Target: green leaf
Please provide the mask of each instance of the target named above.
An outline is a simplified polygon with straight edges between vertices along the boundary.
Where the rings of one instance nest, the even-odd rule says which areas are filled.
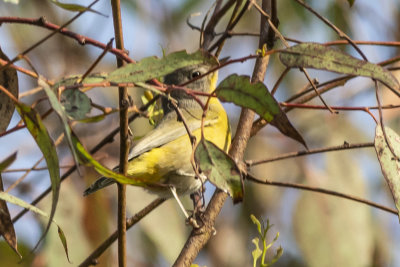
[[[19,0],[2,0],[7,3],[7,2],[10,3],[18,5],[19,4]]]
[[[282,255],[283,253],[283,248],[280,246],[277,250],[275,255],[274,256],[271,260],[271,261],[266,264],[266,266],[270,266],[277,262]]]
[[[114,179],[121,183],[125,184],[129,184],[137,186],[141,186],[146,187],[150,185],[157,186],[157,184],[142,181],[138,178],[128,177],[121,174],[113,171],[107,168],[102,165],[91,156],[86,150],[75,135],[72,135],[72,142],[78,153],[79,157],[81,163],[87,166],[93,167],[98,173],[105,177]]]
[[[400,218],[400,172],[399,174],[400,166],[399,158],[400,154],[400,136],[390,128],[385,127],[385,132],[387,137],[386,141],[381,126],[379,123],[376,128],[375,141],[375,148],[381,167],[383,175],[390,189]],[[394,151],[395,155],[393,155],[387,143],[388,141]]]
[[[347,0],[351,8],[354,4],[355,0]]]
[[[22,257],[18,250],[17,244],[17,240],[13,223],[12,222],[10,213],[6,203],[4,200],[0,199],[0,236],[4,236],[3,237],[6,242],[14,251],[21,259]],[[0,192],[4,191],[1,173],[0,174]],[[16,153],[13,154],[16,155]]]
[[[100,83],[106,81],[107,73],[94,73],[89,75],[82,81],[81,82],[82,75],[71,75],[63,78],[55,83],[52,87],[55,90],[61,87],[65,87],[72,86],[78,83],[90,84],[95,83]]]
[[[50,0],[52,3],[63,9],[74,12],[80,12],[87,11],[91,12],[107,17],[107,16],[97,11],[87,7],[80,5],[76,4],[62,3],[58,1],[54,0]]]
[[[15,161],[17,154],[17,152],[14,152],[13,154],[7,157],[7,158],[0,162],[0,173]]]
[[[61,241],[65,252],[69,263],[71,263],[70,258],[69,260],[68,247],[66,237],[62,229],[57,225],[58,229],[58,233],[60,240]]]
[[[218,188],[228,193],[233,198],[233,202],[236,203],[242,201],[244,188],[242,181],[241,172],[232,158],[210,141],[203,139],[197,144],[194,154],[195,159],[202,173],[205,174],[209,181]]]
[[[262,254],[262,250],[259,247],[259,238],[254,238],[253,240],[252,238],[252,242],[255,246],[255,248],[252,252],[253,262],[253,267],[255,267],[257,266],[257,262],[259,258],[260,258]]]
[[[43,80],[41,76],[39,76],[38,81],[38,85],[42,87],[46,93],[49,99],[49,101],[51,105],[54,110],[58,115],[62,122],[64,127],[64,131],[67,142],[69,146],[75,162],[78,166],[78,159],[77,154],[72,143],[71,136],[71,129],[68,123],[68,119],[66,115],[63,107],[58,100],[55,93],[53,91],[47,83]]]
[[[15,106],[11,98],[4,93],[5,92],[0,91],[0,133],[6,130],[10,122],[15,109]],[[0,84],[5,88],[13,95],[18,99],[18,77],[17,72],[14,68],[8,67],[0,72]],[[7,61],[9,61],[8,57],[6,56],[0,48],[0,59]],[[0,63],[0,69],[2,66]]]
[[[251,84],[249,76],[240,76],[236,74],[232,74],[222,81],[218,86],[215,92],[220,100],[224,102],[231,102],[242,107],[252,109],[264,119],[276,127],[280,132],[293,139],[301,143],[306,147],[306,143],[302,137],[298,132],[291,124],[286,115],[281,109],[279,104],[271,94],[262,82],[252,83]]]
[[[67,246],[67,242],[64,234],[61,228],[56,222],[53,218],[53,214],[48,214],[44,211],[28,203],[21,199],[9,194],[5,192],[0,192],[0,199],[18,206],[31,211],[35,213],[44,217],[49,218],[49,224],[45,232],[42,236],[40,240],[42,239],[45,234],[48,230],[48,228],[52,221],[58,228],[60,239],[65,249],[66,255],[69,261],[68,251],[66,248]],[[60,236],[60,232],[62,233]]]
[[[47,233],[49,229],[50,225],[55,213],[59,195],[60,183],[60,175],[58,158],[56,150],[54,144],[47,131],[41,119],[39,114],[28,106],[20,102],[16,102],[17,110],[24,122],[27,128],[34,139],[38,145],[45,159],[48,169],[51,182],[52,194],[52,205],[48,223],[43,234],[35,247],[36,248],[42,240]]]
[[[77,120],[78,121],[82,123],[95,123],[101,121],[105,118],[106,115],[104,114],[98,114],[100,115],[96,115],[91,117],[87,117]],[[113,111],[109,113],[106,114],[108,114],[118,112],[118,110],[114,110],[116,111]]]
[[[64,109],[66,113],[70,118],[78,120],[84,119],[91,109],[91,101],[87,95],[78,89],[66,89],[68,90],[63,90],[60,97],[60,102]]]
[[[200,64],[218,65],[218,62],[215,57],[203,51],[200,50],[192,54],[189,54],[185,51],[180,51],[172,53],[160,59],[153,57],[147,57],[136,63],[132,63],[118,69],[110,73],[107,78],[108,81],[118,83],[128,82],[132,83],[143,82],[147,81],[153,78],[162,77],[178,69],[189,66]]]
[[[252,214],[251,213],[250,217],[253,223],[256,224],[257,228],[258,231],[261,236],[262,234],[262,229],[260,221]]]
[[[17,205],[25,209],[27,209],[39,215],[43,216],[47,218],[50,218],[49,214],[48,214],[44,211],[30,204],[19,198],[5,192],[0,192],[0,199],[15,205]]]
[[[280,52],[280,59],[283,64],[288,67],[298,67],[311,68],[331,71],[339,73],[372,78],[380,81],[390,88],[395,93],[400,97],[400,85],[397,79],[388,71],[378,65],[355,58],[339,50],[315,43],[303,43],[288,48]]]

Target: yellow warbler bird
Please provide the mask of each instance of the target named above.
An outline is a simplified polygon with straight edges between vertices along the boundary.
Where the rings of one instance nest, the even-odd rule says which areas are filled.
[[[175,192],[179,195],[188,194],[194,192],[200,188],[205,178],[196,179],[192,165],[190,161],[192,153],[192,144],[183,123],[179,118],[176,112],[167,99],[162,99],[162,105],[164,116],[157,126],[146,135],[134,146],[129,155],[128,162],[127,176],[132,177],[132,185],[135,178],[150,184],[162,184],[166,187],[144,186],[147,190],[164,198],[172,197]],[[226,112],[217,98],[211,97],[204,123],[204,137],[226,152],[231,140],[230,128]],[[186,123],[192,134],[196,137],[197,143],[201,138],[201,121],[203,110],[193,97],[180,90],[171,91],[171,97],[176,100]],[[213,66],[205,64],[181,68],[168,75],[164,78],[164,84],[177,85],[185,83],[209,71]],[[199,92],[210,93],[215,89],[218,75],[216,71],[187,85],[188,88]],[[91,185],[83,194],[87,195],[115,182],[117,180],[102,177]],[[197,96],[205,104],[207,100],[207,96]],[[127,180],[117,181],[127,185]]]

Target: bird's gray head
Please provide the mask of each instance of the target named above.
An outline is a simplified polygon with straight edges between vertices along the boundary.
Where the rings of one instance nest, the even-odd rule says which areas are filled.
[[[202,64],[200,65],[190,66],[179,69],[169,74],[164,77],[164,83],[170,85],[180,85],[185,83],[199,76],[204,74],[209,71],[213,67],[209,65]],[[193,90],[206,93],[210,93],[214,89],[217,78],[217,72],[214,72],[195,81],[185,86],[186,87]],[[178,101],[178,103],[186,102],[194,102],[193,98],[182,90],[173,90],[170,94],[172,98]],[[168,99],[164,98],[162,100],[162,106],[165,113],[167,113],[172,110],[168,103]],[[207,97],[198,97],[201,99],[205,99]],[[198,105],[197,103],[194,104]]]

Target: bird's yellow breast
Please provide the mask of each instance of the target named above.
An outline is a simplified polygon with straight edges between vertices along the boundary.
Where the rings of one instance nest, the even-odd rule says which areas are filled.
[[[193,175],[193,170],[190,161],[192,153],[192,146],[190,142],[189,136],[186,134],[177,139],[144,153],[129,162],[127,175],[134,177],[150,182],[165,183],[168,181],[168,176],[173,175],[182,174],[182,176],[189,176],[187,174]],[[224,109],[218,99],[212,97],[205,120],[204,131],[204,137],[226,152],[229,148],[231,137],[230,132],[230,128],[227,115]],[[202,136],[200,127],[192,132],[198,142]]]

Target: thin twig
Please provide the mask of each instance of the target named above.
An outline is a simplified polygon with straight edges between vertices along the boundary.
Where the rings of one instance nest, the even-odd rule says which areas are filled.
[[[125,87],[118,87],[119,95],[119,105],[120,113],[119,111],[120,123],[120,151],[119,172],[126,176],[128,168],[128,158],[130,146],[128,116],[128,110],[129,104],[127,88]],[[117,183],[118,193],[118,263],[119,267],[127,267],[126,234],[126,185]],[[119,49],[124,50],[123,32],[122,29],[120,0],[111,0],[113,19],[114,31],[116,43],[116,47]],[[124,66],[124,61],[117,57],[116,59],[118,68]]]
[[[20,58],[36,48],[46,41],[59,32],[78,18],[83,14],[91,7],[100,0],[94,0],[87,8],[80,12],[57,29],[58,30],[53,30],[53,32],[43,38],[19,54],[11,60],[4,67],[3,65],[0,69],[0,73],[2,71],[20,59]]]
[[[82,76],[82,77],[77,80],[77,83],[81,83],[93,70],[98,64],[101,60],[112,47],[112,45],[114,38],[112,38],[107,44],[106,48],[103,51],[99,56],[94,62]]]
[[[13,68],[18,71],[36,79],[38,79],[38,75],[33,71],[28,70],[24,68],[17,66],[13,64],[9,64],[9,62],[5,60],[1,59],[0,60],[0,66],[7,66],[7,65],[11,68]],[[50,85],[54,85],[54,83],[44,78],[43,78],[45,82],[49,84]],[[41,86],[40,88],[42,89]],[[21,95],[20,96],[21,98]]]
[[[241,4],[242,6],[243,0],[237,0],[230,18],[225,31],[228,31],[229,28],[231,28],[231,24],[232,24],[239,13],[240,9]],[[215,56],[218,58],[221,52],[227,38],[225,38],[219,45],[216,52],[215,51]]]
[[[343,86],[346,82],[358,76],[346,75],[345,76],[339,77],[317,85],[317,87],[323,87],[317,91],[322,94],[330,90],[339,86]],[[284,102],[291,102],[297,99],[296,103],[305,103],[316,97],[316,93],[310,91],[314,91],[312,87],[311,88],[292,96]],[[260,118],[253,123],[252,136],[253,136],[264,127],[268,124],[268,122]],[[394,63],[400,61],[400,56],[396,56],[389,59],[376,64],[382,66],[386,66]],[[292,107],[288,107],[283,111],[286,112],[292,110]],[[308,95],[304,95],[310,92],[312,92]]]
[[[342,31],[336,26],[327,19],[320,14],[314,10],[307,4],[302,0],[294,0],[297,2],[308,10],[312,13],[318,18],[326,24],[331,28],[338,34],[340,38],[346,39],[350,44],[361,56],[365,61],[368,61],[367,57],[365,55],[352,39],[346,34]]]
[[[260,184],[276,186],[281,187],[291,188],[309,191],[315,192],[327,195],[330,195],[362,203],[393,214],[398,216],[398,210],[394,209],[381,205],[371,201],[354,196],[335,191],[322,188],[305,185],[301,184],[285,182],[281,182],[265,180],[262,181],[247,173],[246,179],[250,181]]]
[[[48,167],[36,167],[34,168],[25,168],[7,169],[2,171],[2,173],[10,173],[19,172],[36,171],[41,171],[48,170]],[[63,169],[70,168],[75,165],[66,165],[64,166],[60,166],[60,169]]]
[[[374,143],[372,142],[366,143],[350,144],[346,142],[343,145],[335,146],[328,147],[315,149],[305,150],[283,154],[278,156],[260,160],[246,160],[246,163],[247,167],[250,167],[258,165],[272,162],[286,159],[309,155],[320,153],[337,151],[353,149],[370,147],[374,147]]]
[[[268,23],[271,28],[283,43],[287,49],[290,46],[283,36],[276,27],[270,18],[270,16],[264,12],[262,10],[254,0],[252,1],[251,1],[255,8],[264,16]],[[314,90],[318,97],[319,97],[321,101],[327,108],[331,113],[335,113],[325,101],[319,93],[316,86],[313,82],[313,78],[312,80],[308,73],[308,72],[304,67],[300,67],[300,69],[304,74]]]
[[[229,0],[229,1],[225,3],[223,7],[217,6],[214,10],[214,12],[211,17],[204,30],[204,41],[202,42],[200,47],[201,47],[206,50],[208,49],[210,43],[213,39],[215,35],[215,34],[214,30],[217,24],[231,7],[234,3],[237,0]]]
[[[250,3],[250,2],[251,1],[247,0],[240,12],[236,17],[234,21],[232,22],[230,26],[227,30],[230,31],[235,27],[247,10]],[[228,33],[226,32],[208,49],[208,51],[212,51],[220,46],[221,43],[224,42],[225,39],[228,38]]]
[[[97,258],[99,258],[105,250],[111,246],[111,244],[117,240],[118,236],[118,232],[114,231],[110,236],[91,253],[79,266],[80,267],[84,267],[97,264]],[[143,218],[152,211],[162,204],[165,200],[166,199],[158,198],[152,202],[140,211],[130,218],[126,220],[127,229],[129,229]]]
[[[107,45],[89,37],[82,35],[76,33],[68,30],[64,26],[63,28],[55,24],[46,21],[44,17],[37,19],[24,18],[14,17],[0,17],[0,25],[3,23],[17,23],[24,24],[33,25],[45,28],[51,30],[57,30],[61,34],[76,40],[80,45],[92,45],[99,48],[104,50]],[[114,48],[112,48],[108,51],[129,63],[135,62],[128,56],[126,51]]]
[[[290,70],[290,68],[286,68],[281,74],[277,81],[274,85],[273,89],[271,91],[271,95],[274,95],[283,79]]]

